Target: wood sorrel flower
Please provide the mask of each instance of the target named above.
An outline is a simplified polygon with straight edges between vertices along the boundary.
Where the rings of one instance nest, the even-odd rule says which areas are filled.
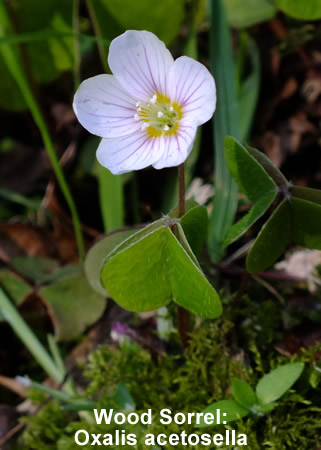
[[[97,160],[114,174],[119,174],[144,168],[151,165],[157,169],[179,165],[184,162],[192,149],[197,127],[210,119],[214,113],[216,102],[216,92],[214,79],[204,65],[186,56],[174,60],[162,41],[151,32],[129,30],[111,42],[109,51],[108,62],[113,75],[98,75],[82,82],[75,95],[73,107],[79,121],[88,131],[103,138],[97,150]]]

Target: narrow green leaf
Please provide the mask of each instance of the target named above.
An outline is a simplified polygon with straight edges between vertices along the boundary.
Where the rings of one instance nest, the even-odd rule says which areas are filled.
[[[14,331],[47,374],[55,380],[58,384],[62,382],[64,375],[57,366],[47,351],[40,342],[26,322],[23,319],[4,291],[0,288],[0,312],[10,325]]]
[[[212,413],[216,418],[217,409],[219,409],[221,413],[221,418],[223,413],[227,415],[222,417],[222,421],[231,422],[247,416],[250,412],[249,409],[243,407],[241,404],[234,400],[222,400],[212,404],[206,408],[202,412],[203,414]],[[212,426],[205,423],[204,420],[201,420],[199,425],[196,425],[197,428],[202,428]]]
[[[285,13],[294,18],[301,20],[317,20],[321,18],[321,4],[320,0],[311,0],[307,1],[297,0],[275,0],[275,5],[279,8]]]
[[[268,220],[263,226],[256,240],[247,257],[246,264],[247,270],[251,273],[262,271],[271,266],[284,251],[285,250],[291,235],[291,213],[289,201],[284,200],[276,209]]]
[[[81,33],[69,32],[57,31],[49,29],[45,29],[38,31],[31,31],[15,35],[11,35],[5,36],[0,37],[0,44],[16,44],[36,42],[41,41],[45,41],[52,38],[60,39],[63,38],[76,38],[85,42],[94,43],[98,41],[106,45],[106,46],[110,44],[110,40],[101,38],[94,36]]]
[[[233,395],[238,402],[243,406],[246,408],[250,409],[256,402],[257,401],[255,392],[249,384],[241,380],[237,379],[232,379],[232,391]]]
[[[240,91],[239,96],[240,110],[242,113],[240,116],[240,135],[242,141],[248,139],[256,108],[260,86],[260,59],[258,47],[253,39],[247,37],[247,44],[246,48],[249,55],[250,53],[252,69],[249,75],[244,79],[246,80],[240,82]],[[242,79],[240,74],[240,80]]]
[[[273,3],[269,0],[225,0],[225,6],[226,6],[229,23],[234,27],[239,28],[246,28],[250,26],[254,25],[260,22],[272,19],[275,15],[277,11]]]
[[[105,232],[110,232],[122,227],[124,224],[124,215],[125,217],[124,209],[123,186],[123,177],[120,175],[113,175],[109,170],[98,164],[99,195],[101,212],[103,220]]]
[[[217,106],[214,121],[215,151],[215,195],[209,230],[208,243],[211,258],[217,262],[221,259],[223,253],[221,244],[228,230],[233,222],[237,206],[237,188],[229,172],[225,161],[224,150],[224,139],[228,134],[240,138],[239,107],[237,89],[235,79],[235,68],[232,51],[232,47],[230,33],[222,0],[213,0],[210,2],[211,10],[211,33],[210,37],[211,59],[211,69],[216,80],[217,92]]]
[[[273,370],[269,373],[261,378],[256,388],[256,394],[258,399],[261,404],[266,404],[271,403],[280,398],[286,391],[290,389],[300,376],[303,370],[304,365],[301,361],[296,363],[292,363],[281,366]]]
[[[132,230],[126,230],[113,233],[105,237],[92,246],[88,252],[84,264],[84,270],[88,281],[94,291],[106,297],[108,294],[105,289],[102,285],[100,279],[100,273],[103,263],[109,254],[122,242],[132,235],[137,232],[137,228]]]
[[[291,198],[292,226],[292,238],[295,244],[311,249],[316,249],[321,250],[321,205],[313,203],[309,201],[297,198]]]
[[[11,202],[13,202],[21,205],[27,208],[29,208],[33,210],[39,210],[41,207],[41,200],[37,201],[32,200],[24,196],[17,192],[4,188],[0,188],[0,197],[2,197]]]

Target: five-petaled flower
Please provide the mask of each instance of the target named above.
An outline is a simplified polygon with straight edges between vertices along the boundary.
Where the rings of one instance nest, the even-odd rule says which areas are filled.
[[[210,119],[214,113],[216,102],[216,91],[213,77],[204,65],[186,56],[179,57],[176,61],[162,42],[151,32],[129,30],[111,42],[109,51],[108,62],[113,75],[98,75],[83,81],[75,95],[73,107],[79,121],[88,131],[103,138],[97,150],[97,160],[114,174],[119,174],[144,168],[151,165],[157,169],[179,165],[184,162],[192,149],[197,127]]]

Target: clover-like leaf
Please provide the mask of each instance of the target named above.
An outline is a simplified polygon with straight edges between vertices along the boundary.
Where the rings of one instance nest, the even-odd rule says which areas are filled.
[[[124,231],[114,232],[108,235],[93,245],[87,253],[84,265],[84,270],[88,281],[91,286],[95,291],[101,295],[106,296],[108,295],[105,288],[102,285],[100,279],[100,271],[104,261],[108,255],[112,251],[120,244],[133,234],[137,232],[137,230],[122,230]]]
[[[264,153],[252,147],[248,146],[246,146],[247,151],[249,152],[252,157],[256,159],[256,160],[264,169],[279,187],[288,186],[289,184],[288,180],[286,179],[282,173],[272,162]]]
[[[291,186],[290,189],[291,196],[301,199],[305,200],[321,205],[321,190],[306,187],[298,186]]]
[[[291,235],[291,214],[290,203],[288,200],[284,200],[277,208],[262,228],[256,239],[256,240],[247,257],[246,264],[247,270],[251,273],[259,272],[264,270],[275,262],[279,256],[281,256],[287,245]]]
[[[269,373],[263,376],[258,383],[256,389],[256,393],[259,403],[263,405],[272,403],[281,397],[286,391],[290,389],[300,376],[304,368],[304,364],[300,362],[295,363],[290,363],[279,367],[273,370]]]
[[[128,310],[141,312],[153,310],[167,304],[172,300],[197,315],[204,317],[214,318],[220,315],[222,310],[221,304],[217,293],[204,276],[187,242],[182,229],[178,223],[168,223],[169,218],[163,218],[128,239],[114,250],[106,259],[101,272],[101,281],[103,285],[116,302]],[[178,227],[178,239],[171,230],[171,226]]]
[[[200,253],[206,239],[208,227],[208,213],[206,207],[199,205],[196,201],[192,199],[188,199],[185,203],[185,214],[179,219],[179,210],[178,205],[171,209],[167,216],[178,219],[184,231],[186,238],[194,253],[198,257]]]
[[[228,166],[232,176],[238,185],[239,188],[254,205],[250,211],[238,222],[231,227],[226,236],[223,243],[223,247],[225,247],[237,239],[249,229],[267,210],[274,200],[278,192],[278,188],[276,184],[273,180],[256,159],[250,155],[248,151],[237,141],[231,137],[225,137],[225,153]]]
[[[198,257],[206,240],[207,235],[208,223],[208,213],[206,207],[198,205],[193,208],[186,213],[179,221],[184,231],[187,240],[192,249],[194,254]]]
[[[307,248],[321,250],[321,205],[305,200],[297,198],[291,198],[292,238],[295,244],[303,246]]]
[[[100,317],[104,310],[106,305],[106,299],[92,290],[86,279],[85,274],[81,274],[60,280],[41,289],[39,293],[47,307],[55,328],[56,339],[65,341],[73,339],[82,333],[87,327],[95,322]]]

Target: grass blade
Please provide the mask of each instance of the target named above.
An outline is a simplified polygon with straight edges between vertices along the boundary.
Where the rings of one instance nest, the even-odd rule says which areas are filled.
[[[235,74],[235,66],[233,58],[231,40],[225,12],[222,0],[212,0],[211,5],[211,33],[210,37],[211,55],[211,69],[216,81],[218,102],[214,122],[215,146],[215,187],[216,191],[210,223],[209,232],[209,249],[212,260],[218,262],[221,258],[223,254],[221,244],[227,231],[233,222],[237,206],[237,188],[229,172],[225,161],[224,150],[224,139],[226,135],[231,135],[238,139],[240,138],[239,107]]]
[[[123,186],[123,177],[120,175],[114,175],[108,170],[99,164],[97,162],[98,166],[99,194],[101,214],[103,219],[104,229],[106,233],[122,227],[124,224],[124,209]]]
[[[20,315],[15,306],[11,302],[3,290],[0,287],[0,309],[3,315],[15,332],[44,370],[50,377],[58,383],[62,382],[63,374],[54,362],[47,351],[36,337],[31,329]]]

